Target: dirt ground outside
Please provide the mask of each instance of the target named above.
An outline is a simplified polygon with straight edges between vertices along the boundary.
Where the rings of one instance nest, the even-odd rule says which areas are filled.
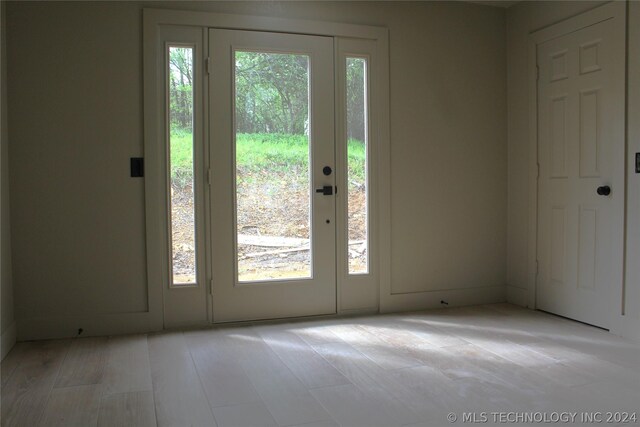
[[[238,185],[237,202],[239,208],[237,218],[239,279],[245,281],[264,279],[310,277],[309,225],[309,191],[296,178],[282,173],[260,179],[245,180]],[[193,206],[193,191],[191,186],[173,186],[172,191],[172,236],[174,283],[189,283],[195,281],[195,252]],[[360,272],[366,270],[366,223],[366,198],[364,186],[354,186],[349,192],[349,271]]]

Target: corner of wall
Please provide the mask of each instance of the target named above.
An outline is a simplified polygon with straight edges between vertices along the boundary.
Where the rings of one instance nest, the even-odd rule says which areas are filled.
[[[16,342],[16,325],[13,307],[13,285],[11,265],[11,251],[9,219],[8,153],[6,74],[6,25],[5,1],[0,1],[0,19],[1,23],[0,40],[0,331],[1,335],[0,342],[0,358],[4,358]]]
[[[529,290],[510,285],[507,285],[506,292],[507,296],[506,298],[508,303],[524,307],[528,307],[528,300]]]
[[[14,320],[6,329],[2,334],[0,340],[0,360],[3,360],[11,350],[15,344],[17,339],[17,332],[16,323]]]

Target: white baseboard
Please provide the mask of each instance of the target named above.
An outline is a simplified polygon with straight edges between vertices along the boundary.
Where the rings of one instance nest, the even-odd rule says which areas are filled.
[[[124,334],[143,333],[159,331],[164,328],[162,317],[148,313],[125,313],[123,314],[108,314],[34,318],[19,319],[20,325],[19,333],[17,337],[20,341],[77,337],[79,328],[83,330],[81,336],[103,336]],[[506,302],[506,291],[505,286],[491,286],[457,290],[450,290],[391,295],[385,298],[385,304],[381,304],[380,312],[389,312],[412,311],[442,307],[441,300],[448,301],[449,307]],[[377,309],[363,309],[361,310],[342,310],[339,315],[373,314]],[[176,327],[207,326],[199,322],[198,324],[181,324],[172,326]]]
[[[347,309],[340,310],[337,314],[337,316],[350,316],[365,315],[374,314],[378,313],[378,308],[376,307],[372,307],[370,308]]]
[[[516,305],[524,307],[529,307],[529,291],[525,289],[517,287],[507,285],[507,302]]]
[[[454,307],[506,302],[506,285],[499,285],[497,286],[479,287],[473,288],[450,290],[442,290],[389,295],[381,297],[380,313],[386,313],[426,310],[427,309],[447,307]]]
[[[163,323],[161,313],[154,315],[148,312],[135,313],[104,314],[38,318],[31,318],[19,319],[20,325],[18,338],[20,341],[77,337],[79,329],[83,329],[81,336],[103,336],[151,332],[163,330]]]
[[[16,323],[14,320],[11,325],[7,329],[1,336],[0,343],[0,360],[3,360],[13,347],[15,345],[17,336],[16,332]]]

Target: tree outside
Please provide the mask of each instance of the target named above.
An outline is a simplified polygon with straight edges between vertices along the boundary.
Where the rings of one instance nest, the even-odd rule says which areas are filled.
[[[237,201],[238,260],[240,280],[250,280],[289,277],[304,277],[310,275],[309,232],[310,175],[309,170],[309,58],[305,55],[237,51],[235,58],[236,179]],[[171,48],[169,58],[170,145],[174,280],[195,280],[195,250],[193,208],[193,61],[191,48]],[[363,265],[366,258],[366,246],[359,243],[366,239],[365,156],[365,67],[363,61],[347,61],[347,90],[349,209],[349,239],[355,242],[350,248],[350,266]]]

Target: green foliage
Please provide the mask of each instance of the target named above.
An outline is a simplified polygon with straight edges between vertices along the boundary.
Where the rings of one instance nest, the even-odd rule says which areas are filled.
[[[346,97],[347,129],[349,139],[365,140],[365,86],[366,80],[365,76],[366,68],[366,63],[364,58],[346,58]]]
[[[348,140],[347,152],[348,164],[348,177],[351,182],[349,184],[357,183],[360,185],[365,185],[366,170],[365,172],[366,160],[366,148],[363,141],[352,138]]]
[[[236,122],[239,132],[248,133],[274,133],[303,135],[307,133],[308,107],[308,71],[309,61],[306,55],[237,51],[235,54]]]
[[[170,152],[171,176],[172,184],[182,187],[190,184],[193,180],[193,137],[190,131],[173,127],[170,139]]]
[[[286,172],[294,174],[307,173],[308,169],[307,160],[309,156],[308,149],[309,149],[307,137],[302,135],[270,134],[237,134],[236,149],[236,166],[239,174],[247,172],[259,172],[265,169],[272,171]]]
[[[193,61],[192,56],[193,52],[192,48],[170,47],[169,52],[169,86],[170,118],[171,126],[179,128],[191,128],[193,117]]]
[[[239,51],[235,53],[236,79],[236,122],[239,132],[254,133],[308,134],[308,92],[309,64],[307,55],[299,55]],[[365,140],[365,105],[366,59],[354,57],[346,59],[346,84],[347,128],[349,138],[361,140]]]
[[[307,55],[238,51],[235,55],[235,103],[236,107],[235,118],[237,128],[236,161],[239,184],[255,181],[266,182],[274,173],[291,178],[290,182],[306,183],[308,175],[308,97],[309,59]],[[171,176],[173,185],[185,186],[193,181],[193,142],[192,138],[193,102],[193,48],[169,47],[169,90],[171,137]],[[347,84],[346,90],[348,145],[348,177],[350,186],[360,186],[364,184],[365,174],[365,112],[366,61],[362,58],[347,58],[346,65]]]
[[[259,179],[268,179],[270,173],[284,173],[294,179],[308,176],[308,138],[303,135],[271,134],[245,134],[239,133],[237,137],[236,150],[236,163],[239,179],[247,181]],[[187,131],[173,128],[171,136],[171,174],[172,182],[180,187],[192,183],[193,142],[192,135]],[[358,140],[350,139],[348,143],[348,168],[350,181],[363,184],[365,175],[365,148],[364,143]]]

